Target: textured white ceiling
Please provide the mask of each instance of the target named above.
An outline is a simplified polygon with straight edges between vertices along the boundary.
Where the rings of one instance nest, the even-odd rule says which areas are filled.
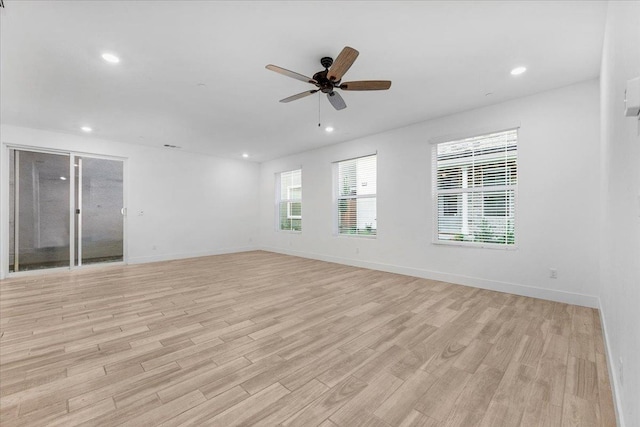
[[[251,160],[262,161],[411,124],[417,122],[598,77],[607,2],[593,1],[545,1],[341,2],[71,1],[6,1],[1,14],[1,123],[78,133],[84,123],[93,127],[95,137],[156,146],[173,143],[185,150],[235,158],[248,151]],[[264,69],[266,64],[274,64],[310,76],[322,69],[318,60],[323,56],[335,57],[346,44],[360,50],[360,56],[342,80],[387,79],[394,81],[390,91],[341,93],[349,107],[335,112],[326,99],[314,95],[285,105],[279,99],[314,87]],[[116,65],[106,63],[100,56],[105,50],[118,54],[122,61]],[[516,78],[508,73],[516,64],[528,66],[528,72]],[[318,105],[323,126],[331,124],[336,130],[330,135],[318,127]]]

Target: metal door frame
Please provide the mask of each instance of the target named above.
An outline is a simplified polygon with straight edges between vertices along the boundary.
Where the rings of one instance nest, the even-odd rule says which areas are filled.
[[[0,243],[3,255],[0,261],[2,265],[1,271],[7,277],[13,277],[25,275],[35,275],[58,271],[66,271],[84,268],[92,268],[116,265],[124,265],[128,264],[127,223],[128,164],[128,159],[123,157],[104,155],[74,151],[42,148],[37,147],[2,143],[3,155],[6,159],[3,166],[4,171],[2,182],[0,208],[3,219],[0,225],[2,230],[6,230]],[[14,150],[19,160],[19,152],[22,151],[69,156],[69,210],[70,214],[69,233],[69,266],[18,272],[9,272],[9,180],[10,169],[9,165],[10,150]],[[82,210],[76,216],[75,169],[76,160],[82,161],[81,157],[121,161],[123,169],[123,203],[122,214],[123,226],[122,230],[123,248],[123,261],[82,265],[82,246],[81,242]],[[19,226],[18,211],[19,195],[16,195],[16,211],[14,217],[15,230],[14,255],[18,260],[19,266],[19,251],[15,251],[19,245]],[[82,202],[82,176],[80,171],[78,194],[78,202]],[[75,258],[76,242],[78,242],[78,265],[75,265]],[[19,189],[19,182],[17,178],[14,184],[17,193]],[[77,237],[75,231],[76,223],[79,231]]]

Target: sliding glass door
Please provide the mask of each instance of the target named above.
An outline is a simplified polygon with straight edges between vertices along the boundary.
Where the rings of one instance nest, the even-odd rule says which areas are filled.
[[[77,247],[76,264],[79,265],[106,262],[123,261],[123,161],[86,157],[75,157],[76,179],[76,221],[77,239],[79,243]]]
[[[15,149],[10,149],[9,272],[18,272],[59,267],[72,267],[87,264],[124,261],[123,197],[123,161],[68,154],[48,153]]]
[[[9,271],[13,272],[37,269],[70,266],[70,155],[64,155],[14,150],[10,150],[10,224]]]

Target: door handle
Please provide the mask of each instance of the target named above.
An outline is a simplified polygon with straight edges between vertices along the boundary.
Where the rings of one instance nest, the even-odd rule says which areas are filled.
[[[126,208],[122,207],[124,208],[121,208],[121,214],[122,216],[126,216]]]

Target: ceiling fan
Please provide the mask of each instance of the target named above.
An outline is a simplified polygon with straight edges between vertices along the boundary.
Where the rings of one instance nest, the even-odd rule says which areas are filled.
[[[319,61],[325,69],[314,74],[312,79],[303,75],[271,64],[265,66],[266,68],[289,77],[303,81],[315,85],[317,89],[307,91],[279,100],[283,103],[287,103],[310,95],[320,91],[327,94],[327,97],[332,106],[337,110],[341,110],[347,107],[343,99],[335,89],[359,91],[378,90],[385,90],[389,89],[391,85],[391,81],[385,80],[377,80],[355,81],[341,83],[342,77],[349,69],[355,61],[359,54],[358,51],[346,45],[334,62],[332,57],[324,57]]]

